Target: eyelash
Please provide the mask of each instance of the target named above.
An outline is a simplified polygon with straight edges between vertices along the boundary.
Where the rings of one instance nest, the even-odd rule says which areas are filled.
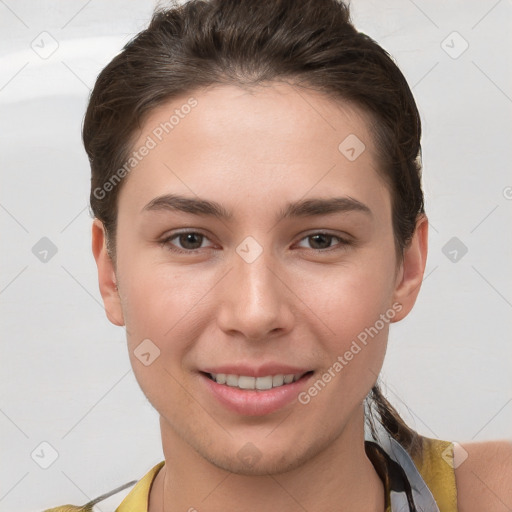
[[[188,250],[179,248],[172,244],[171,241],[184,235],[192,234],[200,236],[207,240],[209,239],[203,234],[197,231],[185,231],[172,234],[158,243],[162,246],[173,252],[180,254],[194,254],[205,248],[201,247],[197,249],[192,249]],[[321,253],[324,253],[336,250],[342,250],[349,246],[354,245],[354,242],[345,238],[325,232],[319,231],[320,232],[315,232],[305,236],[299,240],[299,242],[315,236],[321,235],[338,240],[338,247],[334,246],[322,249],[309,248],[309,250]]]

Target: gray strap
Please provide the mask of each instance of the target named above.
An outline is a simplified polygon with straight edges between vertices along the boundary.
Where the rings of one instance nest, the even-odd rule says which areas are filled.
[[[375,439],[372,435],[369,428],[365,428],[365,439],[376,442],[388,455],[391,459],[398,463],[403,469],[412,489],[412,496],[417,509],[423,512],[440,512],[435,500],[430,490],[421,476],[408,452],[394,439],[390,435],[379,422],[376,426],[377,434]],[[405,493],[399,493],[391,492],[391,504],[392,512],[403,512],[409,510]]]

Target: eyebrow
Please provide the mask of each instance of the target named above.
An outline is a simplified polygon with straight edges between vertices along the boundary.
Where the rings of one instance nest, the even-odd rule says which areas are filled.
[[[298,217],[317,216],[338,213],[359,212],[372,216],[370,208],[363,203],[351,197],[347,196],[346,197],[320,198],[301,200],[287,204],[278,214],[276,220],[278,221],[282,219],[293,217]],[[196,215],[209,216],[225,220],[229,220],[233,218],[233,213],[227,210],[217,202],[198,198],[194,198],[171,194],[167,194],[155,198],[143,207],[141,212],[166,210],[171,211],[179,211]]]

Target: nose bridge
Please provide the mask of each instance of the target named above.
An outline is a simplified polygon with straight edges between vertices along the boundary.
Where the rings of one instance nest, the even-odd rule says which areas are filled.
[[[233,267],[223,291],[222,304],[218,319],[220,327],[226,331],[238,331],[248,338],[255,339],[266,337],[272,332],[285,331],[290,328],[292,318],[287,296],[280,280],[276,278],[271,253],[258,249],[250,239],[247,244],[241,243],[233,257]]]

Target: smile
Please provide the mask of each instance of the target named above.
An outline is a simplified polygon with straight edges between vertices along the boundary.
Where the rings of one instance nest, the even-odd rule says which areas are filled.
[[[215,374],[210,372],[209,377],[217,383],[220,384],[245,390],[260,390],[262,391],[283,386],[299,380],[304,374],[283,374],[271,375],[260,377],[219,373]]]

